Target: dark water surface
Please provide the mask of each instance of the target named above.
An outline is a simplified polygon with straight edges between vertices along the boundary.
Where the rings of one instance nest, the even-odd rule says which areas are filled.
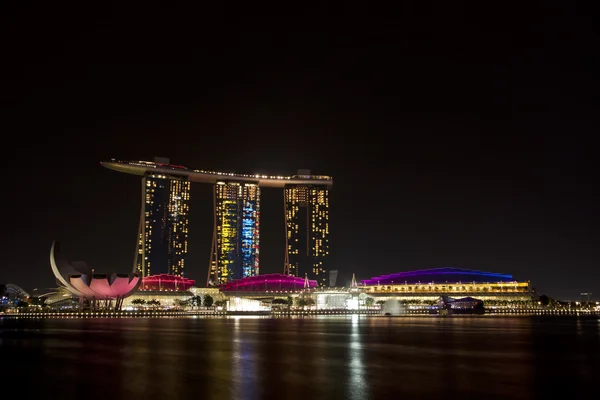
[[[595,398],[598,394],[600,378],[600,319],[536,317],[371,317],[343,316],[338,317],[270,318],[76,319],[15,320],[0,318],[0,377],[4,393],[10,387],[16,398],[87,399],[343,399],[450,398],[507,399]]]

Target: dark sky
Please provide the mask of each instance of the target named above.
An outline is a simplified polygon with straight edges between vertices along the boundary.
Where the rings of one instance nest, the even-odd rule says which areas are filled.
[[[151,160],[156,156],[169,157],[173,163],[193,168],[245,173],[293,174],[299,167],[335,177],[331,200],[331,255],[341,283],[382,273],[449,266],[513,274],[518,280],[531,280],[538,292],[565,299],[577,299],[583,290],[600,297],[599,203],[595,137],[600,126],[598,107],[599,79],[598,32],[593,29],[594,14],[581,5],[547,2],[515,8],[472,8],[455,1],[436,6],[413,2],[391,9],[368,9],[350,5],[289,10],[269,8],[161,8],[151,1],[135,6],[117,5],[62,7],[54,2],[15,9],[3,4],[0,19],[3,164],[3,198],[0,282],[16,283],[28,290],[55,285],[47,257],[53,239],[58,239],[67,258],[86,261],[98,270],[126,270],[132,264],[140,203],[140,178],[103,169],[98,162],[109,159]],[[212,231],[212,199],[209,185],[193,185],[188,276],[205,282]],[[283,225],[282,192],[264,188],[262,204],[261,273],[281,272],[283,265]]]

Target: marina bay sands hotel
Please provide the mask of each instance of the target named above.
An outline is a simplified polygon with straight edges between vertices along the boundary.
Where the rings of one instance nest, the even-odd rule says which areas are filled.
[[[171,164],[168,158],[155,158],[154,162],[144,161],[121,161],[113,160],[101,163],[104,167],[121,172],[142,176],[142,201],[138,241],[133,267],[144,277],[164,273],[179,276],[184,276],[188,251],[188,221],[191,182],[208,183],[214,185],[214,229],[207,285],[214,286],[259,274],[260,202],[261,187],[283,188],[285,220],[286,247],[283,274],[305,277],[315,280],[322,286],[327,286],[328,277],[329,233],[329,191],[333,182],[331,176],[313,175],[307,170],[300,170],[294,176],[273,176],[226,173],[191,169]]]

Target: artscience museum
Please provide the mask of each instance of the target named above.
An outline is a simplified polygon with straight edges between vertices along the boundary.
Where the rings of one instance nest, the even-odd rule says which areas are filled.
[[[59,253],[60,247],[59,243],[55,241],[52,245],[50,253],[50,264],[59,286],[78,298],[81,308],[112,310],[120,310],[124,299],[137,291],[141,281],[139,274],[135,273],[120,273],[112,272],[98,273],[82,262],[74,262],[70,263],[65,260],[60,259]]]

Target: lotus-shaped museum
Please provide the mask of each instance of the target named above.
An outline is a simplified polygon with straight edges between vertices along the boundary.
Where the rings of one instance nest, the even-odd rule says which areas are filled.
[[[92,306],[114,307],[119,310],[123,299],[135,292],[138,288],[141,282],[139,274],[135,273],[94,273],[93,269],[90,270],[85,263],[79,262],[70,263],[56,258],[59,251],[59,243],[55,241],[52,245],[50,253],[50,263],[58,284],[66,289],[74,295],[91,302]]]

